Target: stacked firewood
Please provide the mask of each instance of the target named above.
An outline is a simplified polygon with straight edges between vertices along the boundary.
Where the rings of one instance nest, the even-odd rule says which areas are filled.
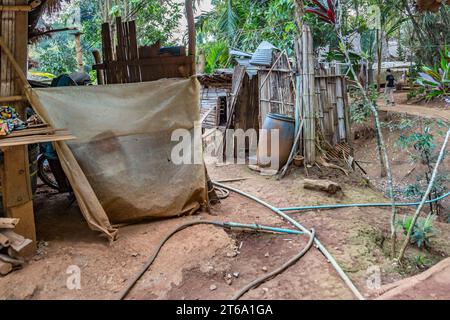
[[[29,245],[32,241],[14,232],[15,227],[19,223],[19,219],[9,218],[0,218],[0,276],[4,276],[15,270],[20,269],[24,264],[24,260],[20,258],[20,253],[25,247]]]

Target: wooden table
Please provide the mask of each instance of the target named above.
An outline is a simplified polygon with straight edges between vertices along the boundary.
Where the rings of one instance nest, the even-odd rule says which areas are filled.
[[[17,218],[21,219],[15,230],[19,234],[33,241],[23,252],[24,256],[34,255],[36,248],[36,233],[32,197],[32,193],[28,159],[28,145],[40,143],[71,140],[76,138],[66,130],[62,129],[54,129],[47,127],[41,127],[17,131],[8,136],[0,138],[0,148],[3,152],[3,163],[1,170],[2,199],[5,216],[11,218]]]

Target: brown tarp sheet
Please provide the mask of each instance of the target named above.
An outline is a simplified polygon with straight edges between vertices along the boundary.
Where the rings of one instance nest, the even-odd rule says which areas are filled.
[[[199,83],[194,77],[190,79],[163,79],[158,81],[133,84],[33,89],[31,95],[32,104],[40,116],[55,128],[66,128],[78,138],[72,141],[56,143],[56,148],[63,168],[71,183],[80,208],[90,227],[106,234],[110,239],[114,239],[117,231],[113,225],[117,224],[137,222],[148,218],[162,218],[193,214],[207,201],[206,172],[203,164],[174,164],[171,159],[172,147],[178,143],[171,141],[172,132],[176,129],[186,129],[193,133],[195,122],[199,121]],[[195,138],[201,146],[201,136]]]

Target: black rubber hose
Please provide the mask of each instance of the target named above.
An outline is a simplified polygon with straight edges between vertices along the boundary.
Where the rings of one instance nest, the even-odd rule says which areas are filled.
[[[312,228],[309,240],[306,246],[302,250],[302,251],[288,261],[278,268],[258,279],[250,283],[233,296],[232,300],[237,300],[241,298],[245,293],[252,289],[257,287],[263,283],[271,279],[279,274],[283,272],[290,267],[300,260],[309,250],[312,246],[314,242],[315,236],[315,230]]]
[[[149,268],[153,263],[164,245],[172,236],[181,231],[187,228],[198,225],[212,225],[226,229],[231,229],[234,227],[226,222],[210,221],[192,221],[184,224],[178,227],[167,235],[160,243],[157,247],[155,251],[150,257],[147,262],[139,272],[135,275],[133,279],[128,282],[127,286],[123,289],[118,298],[120,300],[125,299],[129,293],[143,275]],[[272,231],[262,229],[258,229],[258,233],[259,232],[275,233]]]
[[[164,245],[172,236],[178,232],[183,230],[189,227],[197,225],[215,225],[221,227],[225,226],[221,222],[203,221],[195,221],[188,223],[184,224],[178,227],[166,236],[160,243],[155,251],[144,266],[127,285],[127,287],[120,293],[119,300],[123,300],[129,293],[135,285],[152,264],[155,260],[160,251]]]

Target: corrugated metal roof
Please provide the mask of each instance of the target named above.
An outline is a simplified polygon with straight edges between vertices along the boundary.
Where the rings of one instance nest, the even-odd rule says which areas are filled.
[[[241,66],[244,66],[249,77],[251,78],[256,75],[257,75],[258,69],[258,67],[250,64],[250,59],[245,59],[235,58],[236,62]]]
[[[246,57],[251,58],[252,56],[252,54],[236,49],[230,48],[229,53],[229,55],[236,56]]]
[[[263,66],[271,66],[272,64],[272,56],[273,50],[278,49],[270,43],[266,41],[263,41],[258,47],[252,57],[250,61],[250,64],[254,65]]]

